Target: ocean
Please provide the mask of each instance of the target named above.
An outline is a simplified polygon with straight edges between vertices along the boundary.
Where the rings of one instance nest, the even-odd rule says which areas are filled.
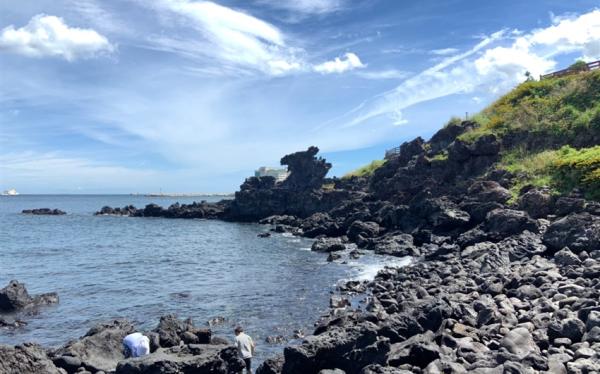
[[[267,336],[284,336],[287,344],[294,344],[293,330],[312,332],[314,323],[327,308],[331,293],[341,280],[372,278],[383,265],[402,265],[406,261],[368,254],[357,260],[350,260],[347,264],[326,262],[326,254],[309,251],[313,240],[275,233],[270,238],[258,238],[257,234],[269,230],[269,226],[224,222],[215,220],[117,217],[92,215],[104,205],[123,207],[130,204],[141,207],[153,202],[166,207],[174,202],[187,203],[203,200],[216,201],[217,197],[149,197],[133,195],[19,195],[0,197],[0,287],[4,287],[12,278],[24,282],[31,294],[58,292],[60,303],[23,316],[28,325],[16,330],[0,330],[0,344],[15,344],[31,341],[49,347],[58,346],[82,335],[96,323],[118,318],[128,318],[142,330],[155,328],[161,315],[173,313],[182,318],[191,317],[199,327],[216,316],[225,317],[226,323],[213,327],[213,334],[232,339],[234,325],[241,324],[258,343],[257,362],[281,352],[284,344],[269,344],[265,342]],[[68,212],[62,216],[37,216],[21,214],[22,209],[57,208]]]

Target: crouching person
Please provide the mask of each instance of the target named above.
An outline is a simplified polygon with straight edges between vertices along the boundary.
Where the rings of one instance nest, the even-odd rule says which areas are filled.
[[[146,355],[150,353],[150,343],[149,338],[140,333],[136,332],[128,335],[123,339],[123,351],[125,358],[136,357],[141,357]]]

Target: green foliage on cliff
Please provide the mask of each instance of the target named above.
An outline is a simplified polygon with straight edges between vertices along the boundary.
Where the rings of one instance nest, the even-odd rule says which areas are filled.
[[[594,147],[577,150],[570,147],[566,146],[557,151],[557,157],[551,166],[551,172],[554,183],[558,189],[565,191],[569,191],[576,187],[582,189],[591,198],[596,199],[600,199],[600,145]]]
[[[555,192],[567,193],[576,188],[581,189],[589,198],[600,199],[600,146],[579,149],[575,149],[569,146],[564,146],[557,150],[547,150],[530,153],[521,147],[504,153],[499,167],[516,175],[516,182],[511,191],[515,197],[524,185],[545,186],[552,188]]]
[[[344,175],[343,178],[349,178],[354,176],[363,177],[368,177],[372,175],[375,170],[382,166],[385,162],[385,160],[375,160],[370,163]]]
[[[600,132],[600,71],[596,70],[557,78],[551,78],[538,81],[527,81],[521,84],[474,117],[479,126],[473,130],[462,134],[459,138],[465,141],[470,142],[485,134],[494,134],[502,138],[511,133],[536,133],[573,138],[589,131]]]

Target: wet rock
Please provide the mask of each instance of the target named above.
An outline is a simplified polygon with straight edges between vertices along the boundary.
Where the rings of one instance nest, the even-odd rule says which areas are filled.
[[[333,262],[342,258],[342,256],[340,254],[331,252],[333,253],[329,253],[328,258],[327,256],[327,261],[329,262]]]
[[[58,209],[42,208],[38,208],[40,209],[27,209],[22,211],[22,214],[41,215],[64,215],[67,213],[63,211]]]
[[[36,307],[51,304],[58,303],[59,299],[57,293],[47,293],[34,296],[30,296],[26,288],[24,283],[21,283],[15,280],[11,280],[8,285],[0,290],[0,313],[6,313],[18,311],[23,309]]]
[[[330,301],[330,307],[333,308],[344,308],[351,305],[350,300],[344,297],[333,295],[335,296],[331,296]]]
[[[133,358],[121,361],[116,368],[115,374],[143,374],[166,373],[207,373],[222,374],[237,373],[241,372],[244,367],[244,363],[239,357],[235,348],[231,347],[215,345],[190,345],[182,347],[161,348],[156,352],[146,356],[138,358]]]
[[[11,329],[16,329],[27,325],[27,322],[17,319],[8,319],[0,318],[0,328]]]
[[[125,320],[116,320],[112,322],[97,325],[88,331],[83,337],[78,340],[71,342],[60,348],[54,353],[55,357],[67,356],[76,358],[80,361],[82,366],[93,372],[101,370],[107,372],[113,371],[116,367],[118,362],[124,359],[122,342],[123,338],[134,331],[133,325],[129,322]]]
[[[312,244],[311,249],[312,251],[321,252],[331,252],[342,251],[346,249],[346,247],[339,238],[319,238]]]
[[[22,345],[18,345],[14,347],[0,345],[0,373],[15,374],[63,374],[67,373],[63,369],[57,368],[54,364],[48,357],[45,350],[38,345],[27,343]]]
[[[281,374],[283,367],[284,359],[282,355],[277,356],[266,360],[256,369],[256,374]]]
[[[221,316],[217,316],[212,318],[207,321],[208,326],[216,326],[224,324],[227,320],[225,317]]]
[[[181,342],[199,344],[210,344],[212,334],[210,329],[197,328],[193,323],[191,319],[180,320],[174,315],[161,316],[158,326],[154,331],[158,334],[161,347],[171,347],[180,345]]]
[[[266,233],[261,233],[257,234],[257,237],[262,238],[267,238],[271,236],[272,235],[268,232],[264,232]]]

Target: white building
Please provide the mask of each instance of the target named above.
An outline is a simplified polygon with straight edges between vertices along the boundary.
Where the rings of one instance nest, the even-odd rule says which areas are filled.
[[[259,167],[255,172],[255,177],[271,176],[275,178],[277,182],[281,182],[285,180],[289,175],[289,174],[288,170],[284,168],[280,168],[268,167],[262,166],[264,167]]]

